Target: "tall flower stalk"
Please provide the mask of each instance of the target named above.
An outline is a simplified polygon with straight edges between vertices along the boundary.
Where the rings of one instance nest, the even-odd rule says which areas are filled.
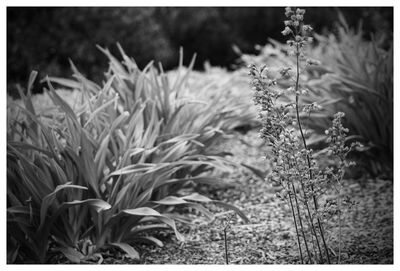
[[[295,104],[296,116],[298,127],[306,154],[307,163],[309,175],[309,181],[313,180],[313,173],[310,158],[310,154],[303,131],[300,118],[299,109],[300,82],[300,60],[306,60],[306,64],[310,65],[314,64],[312,60],[305,58],[304,52],[303,48],[313,39],[309,36],[312,30],[312,27],[303,23],[305,9],[298,9],[294,12],[291,8],[286,8],[285,16],[291,19],[285,21],[285,28],[282,32],[283,35],[289,35],[293,38],[288,40],[288,45],[293,48],[294,46],[294,54],[296,58],[296,64],[295,95]],[[325,250],[328,262],[330,264],[330,258],[324,235],[324,233],[320,219],[317,216],[317,223],[320,234]],[[318,248],[321,256],[321,250],[315,228],[313,225],[313,221],[308,204],[308,200],[306,197],[305,205],[308,215],[311,220],[311,228],[315,237]],[[310,186],[312,194],[312,199],[316,213],[318,211],[318,204],[315,193],[314,184],[310,181]],[[305,188],[303,182],[300,181],[304,194],[305,192]],[[303,90],[304,93],[307,90]]]
[[[313,60],[305,58],[305,48],[311,41],[312,27],[303,23],[305,10],[286,8],[285,13],[288,20],[284,21],[285,27],[281,34],[289,37],[287,42],[289,49],[289,55],[294,56],[294,67],[283,67],[278,77],[273,77],[274,72],[265,66],[258,68],[254,65],[250,65],[250,75],[252,79],[252,84],[254,91],[254,102],[259,108],[259,117],[263,125],[259,135],[271,146],[273,169],[269,179],[281,186],[280,197],[288,202],[292,212],[301,262],[314,263],[331,263],[329,251],[321,218],[325,216],[325,205],[320,211],[319,202],[320,196],[326,192],[325,188],[335,180],[335,184],[340,184],[343,177],[346,156],[349,150],[345,145],[344,137],[346,130],[336,121],[327,133],[329,142],[335,142],[336,146],[330,147],[335,155],[339,155],[339,163],[336,171],[332,169],[320,170],[311,150],[307,145],[306,137],[302,123],[300,110],[309,116],[311,112],[320,109],[316,103],[300,105],[300,95],[306,95],[307,91],[300,80],[302,72],[310,65],[319,64]],[[291,82],[290,87],[285,90],[277,86],[281,80]],[[340,129],[342,136],[340,140],[329,133],[334,130],[336,135]],[[341,218],[339,214],[339,234],[341,237]],[[337,208],[342,208],[339,194]],[[340,194],[340,185],[336,185],[338,193]],[[304,247],[307,255],[303,255]],[[339,240],[339,255],[341,245]]]
[[[339,112],[334,115],[331,127],[325,131],[325,132],[328,137],[327,142],[328,140],[329,145],[328,149],[331,156],[336,157],[337,162],[337,166],[336,170],[331,168],[326,169],[331,175],[332,185],[336,191],[337,195],[338,195],[336,200],[337,208],[335,211],[338,217],[339,231],[338,258],[338,263],[341,264],[342,236],[342,214],[344,209],[343,206],[345,204],[354,204],[347,198],[343,203],[342,194],[342,189],[343,185],[342,183],[345,171],[346,168],[354,164],[354,162],[350,162],[346,159],[349,153],[354,149],[358,147],[362,148],[362,145],[358,142],[354,142],[349,146],[345,145],[347,134],[350,131],[342,126],[342,120],[345,115],[343,112]]]

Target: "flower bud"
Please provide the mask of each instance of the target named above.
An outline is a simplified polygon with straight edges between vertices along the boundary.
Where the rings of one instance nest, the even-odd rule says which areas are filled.
[[[303,25],[302,29],[304,29],[302,30],[306,32],[310,32],[314,29],[309,25]]]
[[[289,35],[292,31],[287,25],[284,30],[281,32],[284,36]]]
[[[285,16],[288,17],[293,13],[293,12],[290,7],[286,7],[285,10]]]
[[[299,15],[304,15],[305,13],[305,9],[301,9],[297,8],[296,10],[296,14]]]

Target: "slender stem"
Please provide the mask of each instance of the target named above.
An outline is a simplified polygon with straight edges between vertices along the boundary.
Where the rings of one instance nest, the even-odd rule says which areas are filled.
[[[305,138],[302,128],[299,115],[299,96],[298,92],[299,88],[299,78],[300,74],[299,61],[299,45],[300,44],[296,43],[296,80],[295,89],[296,101],[295,105],[296,109],[296,116],[303,143],[305,149],[308,150],[308,149]],[[319,229],[326,253],[328,261],[328,263],[331,263],[329,253],[324,236],[324,235],[321,223],[319,218],[317,216],[317,220]],[[318,210],[318,206],[316,198],[314,192],[314,188],[312,182],[311,184],[312,196],[316,213]],[[312,175],[311,164],[309,154],[307,153],[306,155],[308,164],[310,181],[311,181],[313,176]]]
[[[341,264],[341,245],[342,233],[342,229],[341,212],[341,198],[340,194],[341,192],[341,188],[339,188],[339,196],[338,203],[339,215],[338,213],[339,219],[339,247],[338,260],[338,264]]]
[[[224,234],[225,250],[225,255],[226,263],[228,266],[229,262],[228,255],[228,251],[227,236],[227,230],[225,226],[224,230]]]
[[[324,246],[328,261],[329,265],[331,263],[329,253],[326,242],[324,237],[323,230],[321,223],[319,218],[317,218],[318,225],[321,235],[321,237],[323,241]]]
[[[319,252],[320,258],[321,261],[323,262],[322,250],[321,249],[318,237],[315,229],[314,222],[313,218],[312,218],[309,206],[306,197],[305,199],[305,203],[306,209],[308,214],[310,227],[315,238]],[[301,181],[302,190],[303,188],[303,192],[305,195],[304,187],[303,183]]]
[[[292,214],[296,231],[298,246],[300,254],[301,259],[301,263],[304,264],[304,262],[303,258],[301,245],[300,241],[300,237],[296,220],[295,211],[294,212],[293,202],[290,193],[289,194],[289,199],[292,212]],[[290,192],[290,188],[288,183],[288,189]]]
[[[323,262],[320,255],[317,250],[316,247],[317,247],[316,244],[315,240],[319,240],[317,238],[311,238],[312,245],[313,251],[314,254],[312,255],[317,255],[314,257],[318,257],[316,256],[319,255],[319,262],[317,263],[323,263]],[[307,221],[309,225],[309,227],[311,227],[310,225],[310,221],[307,220]],[[315,261],[312,262],[315,263]],[[311,236],[313,237],[313,235]]]
[[[299,204],[297,199],[296,190],[292,181],[292,187],[294,195],[294,197],[296,205],[298,216],[300,227],[303,237],[305,244],[306,249],[310,262],[311,260],[311,255],[309,251],[307,240],[306,238],[304,229],[301,217],[300,209],[299,208]]]
[[[318,237],[315,229],[314,222],[313,218],[312,217],[308,203],[308,197],[306,193],[305,187],[301,177],[301,175],[299,179],[300,181],[301,187],[303,192],[304,204],[306,208],[308,214],[308,218],[310,219],[307,220],[314,236],[318,247],[320,258],[320,259],[323,263],[323,260],[322,251],[320,246]],[[295,163],[297,171],[298,172],[300,173],[300,170],[296,160]]]
[[[342,222],[341,213],[342,209],[341,204],[342,203],[341,198],[341,187],[342,189],[341,182],[343,178],[344,174],[343,168],[342,170],[341,168],[341,173],[338,182],[339,187],[338,194],[338,206],[339,214],[338,212],[339,226],[339,245],[338,260],[338,264],[341,264],[341,252],[342,234]],[[343,164],[343,159],[342,162]]]

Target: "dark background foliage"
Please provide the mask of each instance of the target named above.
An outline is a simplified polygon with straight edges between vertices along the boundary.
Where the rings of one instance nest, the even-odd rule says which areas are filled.
[[[202,69],[204,61],[209,61],[211,65],[223,66],[232,69],[238,56],[231,47],[236,44],[244,53],[255,53],[254,44],[265,44],[268,38],[282,40],[283,19],[284,15],[283,8],[259,7],[190,7],[183,8],[161,7],[116,7],[110,8],[94,7],[70,8],[28,7],[7,7],[7,92],[15,97],[15,83],[25,83],[31,70],[38,70],[40,79],[46,75],[69,77],[71,73],[68,59],[72,60],[84,74],[97,81],[102,78],[102,73],[106,67],[106,59],[95,46],[109,47],[116,54],[116,42],[120,43],[128,55],[133,56],[140,67],[144,67],[150,60],[161,61],[165,69],[174,68],[178,63],[179,46],[184,47],[185,61],[189,61],[192,54],[197,53],[196,69]],[[343,13],[350,25],[355,26],[361,19],[366,33],[386,32],[391,33],[393,29],[393,8],[351,7],[344,8],[324,7],[322,8],[307,8],[307,22],[313,26],[317,33],[334,30],[334,24],[339,10]],[[40,91],[40,87],[35,87],[36,91]]]

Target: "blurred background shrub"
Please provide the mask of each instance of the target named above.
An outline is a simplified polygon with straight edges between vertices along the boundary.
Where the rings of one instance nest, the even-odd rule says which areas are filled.
[[[281,41],[283,15],[281,7],[163,7],[87,8],[7,7],[7,93],[16,97],[15,83],[26,82],[28,76],[32,70],[38,70],[40,79],[48,74],[54,76],[69,76],[71,72],[68,58],[72,59],[86,75],[96,81],[102,78],[102,72],[107,66],[99,51],[94,48],[96,44],[105,47],[110,47],[112,52],[116,53],[115,43],[119,41],[129,55],[133,56],[141,69],[151,60],[161,61],[166,69],[171,69],[177,66],[179,46],[184,47],[186,55],[198,54],[195,69],[202,69],[204,61],[209,61],[211,65],[222,66],[232,70],[238,56],[232,48],[235,44],[243,53],[255,53],[254,44],[266,44],[269,37]],[[323,7],[307,9],[307,18],[318,34],[333,30],[339,9],[343,13],[350,25],[356,25],[359,20],[364,20],[363,28],[366,38],[370,38],[370,33],[383,32],[391,33],[393,29],[393,9],[380,7],[350,7],[344,8]],[[41,91],[36,86],[33,91]]]
[[[340,111],[345,113],[344,126],[350,129],[348,141],[358,140],[366,147],[359,151],[352,154],[358,165],[357,169],[352,168],[352,176],[356,177],[367,172],[371,175],[387,178],[392,178],[393,170],[393,50],[392,37],[388,38],[388,32],[383,32],[370,33],[370,38],[366,40],[366,34],[363,30],[361,22],[355,27],[351,27],[340,11],[333,33],[313,36],[316,41],[314,46],[309,47],[306,55],[322,63],[316,66],[308,66],[301,76],[305,88],[310,90],[308,94],[301,97],[301,104],[309,104],[315,102],[322,107],[319,112],[313,112],[310,120],[307,114],[301,114],[304,126],[311,130],[308,144],[311,148],[319,150],[325,147],[325,131],[332,121],[333,114]],[[271,39],[265,46],[260,46],[258,55],[242,54],[242,63],[249,64],[254,63],[260,66],[266,64],[269,68],[269,76],[276,77],[282,67],[293,67],[295,59],[287,56],[288,45]],[[285,78],[278,81],[278,85],[284,90],[291,84]]]

